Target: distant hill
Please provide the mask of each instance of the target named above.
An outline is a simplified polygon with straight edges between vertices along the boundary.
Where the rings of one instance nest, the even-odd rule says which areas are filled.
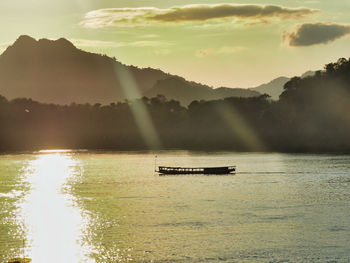
[[[278,100],[280,95],[283,91],[284,90],[284,86],[291,78],[286,77],[282,76],[275,79],[269,82],[253,88],[249,88],[251,89],[249,90],[256,91],[263,94],[265,93],[271,96],[272,99],[277,100]],[[315,73],[315,71],[308,71],[301,75],[301,78],[312,77]]]
[[[72,102],[83,103],[89,102],[92,103],[110,103],[115,101],[124,99],[129,92],[130,97],[136,97],[152,87],[157,80],[168,78],[171,75],[158,70],[148,68],[142,69],[132,66],[128,66],[124,65],[112,58],[102,55],[90,53],[77,49],[72,43],[67,40],[62,38],[54,41],[46,39],[36,40],[28,36],[21,36],[9,47],[0,56],[0,94],[5,96],[10,99],[18,97],[27,97],[41,102],[45,102],[63,104],[68,104]],[[138,92],[130,91],[130,86],[136,86]]]
[[[145,92],[144,96],[153,97],[159,94],[164,95],[165,97],[179,101],[186,106],[195,100],[213,100],[220,99],[228,97],[256,97],[262,95],[259,92],[246,89],[232,88],[227,88],[223,87],[215,89],[208,86],[192,82],[189,82],[181,78],[177,77],[172,77],[157,81],[153,88]]]
[[[42,102],[61,104],[80,103],[98,103],[107,104],[118,101],[137,98],[144,95],[151,96],[162,94],[169,98],[178,100],[185,105],[189,104],[192,100],[215,99],[233,96],[247,97],[260,95],[255,91],[251,91],[244,89],[233,89],[225,88],[213,89],[205,85],[187,81],[180,77],[165,73],[161,70],[149,68],[138,68],[134,66],[127,66],[108,56],[86,52],[76,48],[71,42],[63,38],[56,40],[41,39],[37,40],[28,36],[21,36],[0,55],[0,94],[10,99],[21,97],[25,97]]]
[[[276,100],[278,99],[280,94],[283,92],[283,88],[284,84],[288,82],[291,79],[287,77],[280,77],[268,82],[270,83],[263,84],[257,87],[253,88],[250,89],[250,90],[259,92],[263,94],[265,93],[271,96],[271,98]]]

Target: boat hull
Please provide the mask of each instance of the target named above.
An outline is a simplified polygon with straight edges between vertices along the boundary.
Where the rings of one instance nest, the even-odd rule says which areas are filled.
[[[160,174],[166,174],[173,175],[180,174],[178,175],[185,174],[204,174],[211,175],[209,174],[217,175],[222,174],[220,175],[235,173],[236,168],[234,166],[224,167],[207,167],[195,168],[175,167],[165,167],[159,166],[157,172]]]

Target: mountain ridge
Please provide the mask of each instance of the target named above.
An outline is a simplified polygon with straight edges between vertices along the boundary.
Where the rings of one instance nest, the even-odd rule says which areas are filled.
[[[166,73],[159,69],[147,68],[139,68],[135,66],[123,64],[115,59],[104,55],[84,51],[74,46],[69,40],[62,38],[56,40],[42,39],[37,40],[27,35],[22,35],[0,55],[0,94],[10,99],[21,97],[25,97],[42,102],[59,104],[82,103],[96,103],[107,104],[128,99],[133,99],[154,93],[153,95],[164,95],[170,99],[177,99],[184,104],[189,104],[191,100],[197,100],[215,98],[224,98],[237,94],[244,97],[257,96],[261,94],[247,90],[238,92],[231,90],[223,91],[214,89],[206,85],[186,80],[179,76]],[[170,91],[168,87],[160,86],[159,82],[167,85],[176,78],[178,84],[184,84],[187,90],[180,86]],[[161,81],[169,78],[169,81]],[[187,98],[188,94],[192,95]]]
[[[96,103],[107,104],[128,99],[135,99],[144,96],[152,96],[163,95],[170,99],[178,100],[184,105],[188,105],[194,100],[210,100],[231,97],[255,97],[266,93],[276,100],[283,91],[283,86],[291,78],[285,77],[280,77],[256,87],[247,89],[223,87],[213,88],[207,85],[187,80],[179,76],[166,73],[159,69],[147,68],[141,68],[131,65],[126,65],[109,56],[88,52],[75,47],[73,43],[64,38],[53,40],[43,38],[38,40],[26,35],[22,35],[0,55],[0,94],[10,99],[25,97],[42,102],[59,104],[82,103]],[[315,72],[309,71],[304,73],[302,77],[311,76]]]
[[[68,104],[73,102],[82,103],[90,102],[109,103],[127,98],[126,93],[123,89],[127,84],[128,81],[133,81],[140,93],[132,96],[141,96],[143,91],[151,88],[156,80],[168,78],[171,75],[160,70],[148,68],[143,69],[132,66],[125,65],[116,60],[107,56],[88,52],[78,49],[69,41],[63,38],[56,40],[41,39],[37,40],[28,36],[21,36],[0,55],[0,93],[10,99],[18,97],[28,97],[43,102],[47,102],[61,104]],[[128,77],[123,79],[119,76],[127,72]]]

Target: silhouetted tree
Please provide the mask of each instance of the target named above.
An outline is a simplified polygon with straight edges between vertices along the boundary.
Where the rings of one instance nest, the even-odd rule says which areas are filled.
[[[326,64],[325,71],[318,71],[314,76],[305,78],[295,77],[285,84],[284,91],[277,102],[270,100],[268,95],[249,98],[240,98],[234,97],[217,100],[203,101],[193,101],[186,109],[177,101],[168,99],[161,95],[152,98],[144,97],[139,99],[105,105],[97,104],[79,104],[73,103],[65,106],[39,103],[30,99],[20,98],[9,101],[0,95],[0,150],[25,150],[62,147],[67,148],[110,149],[126,150],[135,149],[147,149],[147,144],[144,140],[143,132],[135,118],[135,108],[146,111],[164,149],[171,148],[217,150],[255,151],[259,150],[274,151],[350,151],[350,142],[348,138],[350,133],[350,60],[340,59],[335,63]]]

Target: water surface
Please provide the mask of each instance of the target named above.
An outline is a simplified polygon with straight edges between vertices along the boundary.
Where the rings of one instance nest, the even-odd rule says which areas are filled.
[[[47,151],[39,153],[0,155],[0,261],[4,262],[10,258],[23,255],[32,258],[34,262],[214,262],[222,261],[231,262],[350,262],[350,230],[350,156],[340,155],[270,154],[238,153],[166,152],[157,153],[157,165],[200,166],[217,166],[237,164],[238,174],[227,176],[184,175],[159,177],[154,171],[155,159],[153,153],[141,153]]]

